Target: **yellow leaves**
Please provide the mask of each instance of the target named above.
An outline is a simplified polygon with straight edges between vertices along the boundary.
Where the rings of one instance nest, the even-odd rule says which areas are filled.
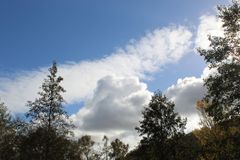
[[[232,127],[229,127],[228,132],[229,130],[228,134],[229,133],[232,135],[240,134],[240,128],[238,127],[234,127],[236,126]]]
[[[198,100],[196,103],[196,108],[199,110],[204,110],[208,108],[210,104],[210,103],[203,100]]]
[[[236,120],[232,120],[232,121],[227,122],[220,125],[214,125],[214,126],[210,128],[208,127],[204,127],[200,129],[193,131],[194,136],[196,137],[200,144],[202,148],[202,149],[201,153],[197,160],[217,160],[221,158],[222,157],[227,157],[230,159],[235,159],[232,157],[236,157],[236,151],[239,146],[239,142],[238,140],[240,137],[240,128],[239,124],[236,124]]]

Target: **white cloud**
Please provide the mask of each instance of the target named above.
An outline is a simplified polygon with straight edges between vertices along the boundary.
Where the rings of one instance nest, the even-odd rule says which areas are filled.
[[[134,128],[139,125],[139,122],[142,117],[141,112],[145,106],[147,106],[151,98],[152,93],[148,91],[145,83],[141,83],[137,77],[129,77],[131,78],[124,77],[108,76],[98,81],[98,85],[92,98],[88,100],[85,106],[76,114],[72,115],[73,122],[78,126],[77,135],[81,135],[88,134],[93,136],[96,140],[101,141],[101,139],[105,134],[112,139],[117,137],[122,139],[125,142],[131,144],[131,147],[135,146],[140,139]],[[169,98],[175,103],[177,112],[179,112],[182,117],[187,117],[186,133],[194,129],[199,128],[199,123],[200,121],[198,113],[196,109],[196,102],[201,99],[206,92],[206,90],[203,86],[203,77],[206,77],[210,73],[205,68],[201,78],[191,77],[187,77],[182,79],[178,79],[177,83],[169,87],[164,93]]]
[[[206,90],[203,86],[203,82],[202,78],[191,77],[187,77],[182,79],[178,79],[177,84],[173,85],[167,89],[165,93],[167,97],[171,99],[175,103],[176,107],[176,111],[180,113],[181,116],[186,117],[187,117],[187,121],[186,130],[188,132],[194,129],[199,127],[199,117],[198,113],[196,109],[196,102],[202,98],[206,92]]]
[[[222,24],[221,20],[216,17],[217,16],[209,15],[204,15],[200,17],[200,23],[197,30],[197,36],[195,42],[195,46],[198,47],[205,49],[208,49],[210,44],[209,40],[208,39],[208,35],[215,36],[223,36],[223,33]]]
[[[98,84],[92,99],[87,101],[85,106],[74,116],[74,121],[78,122],[78,119],[81,124],[77,123],[82,129],[90,131],[100,131],[122,130],[126,130],[133,129],[133,126],[136,126],[140,117],[143,106],[147,105],[151,97],[151,93],[147,89],[145,84],[139,82],[138,78],[134,77],[126,78],[128,77],[122,77],[108,76],[98,81]]]
[[[202,99],[206,93],[208,91],[207,90],[204,86],[204,79],[205,79],[210,76],[209,75],[217,73],[215,69],[210,69],[207,65],[203,70],[202,74],[199,78],[195,77],[186,77],[181,79],[181,78],[177,80],[177,83],[171,86],[164,92],[168,98],[170,98],[175,104],[176,111],[180,113],[180,115],[187,118],[186,132],[188,132],[192,131],[192,130],[200,127],[199,123],[200,121],[199,113],[196,108],[196,103],[197,101]]]
[[[25,104],[26,104],[28,100],[32,100],[33,98],[37,96],[38,89],[43,81],[43,77],[45,77],[45,71],[40,69],[40,70],[28,72],[23,72],[19,73],[14,77],[16,78],[0,78],[0,95],[1,101],[5,102],[9,109],[14,112],[22,112],[26,111],[26,109]]]
[[[98,139],[102,139],[103,135],[107,135],[111,140],[115,137],[121,138],[131,145],[135,145],[137,141],[136,140],[138,136],[135,136],[136,132],[134,128],[138,125],[141,118],[141,113],[143,109],[149,102],[151,98],[151,94],[147,89],[146,84],[140,82],[137,77],[125,77],[107,76],[98,81],[97,87],[92,98],[87,101],[85,106],[81,108],[77,114],[70,116],[76,126],[82,131],[77,134],[89,134]],[[136,137],[133,139],[128,137]]]
[[[206,93],[206,89],[203,85],[203,79],[208,77],[210,73],[211,74],[215,73],[216,71],[212,69],[209,69],[209,67],[205,67],[202,74],[199,78],[195,77],[187,77],[178,79],[177,83],[169,87],[165,92],[165,93],[169,98],[175,102],[176,107],[176,111],[180,113],[180,114],[188,119],[186,128],[188,132],[196,128],[200,127],[199,124],[200,119],[199,118],[199,114],[197,110],[196,109],[196,101],[201,99],[204,95]],[[223,36],[222,22],[215,16],[209,15],[204,15],[200,17],[200,23],[197,30],[197,33],[195,41],[195,47],[200,47],[206,49],[208,49],[210,43],[208,39],[207,35],[218,36]]]
[[[195,105],[197,100],[201,99],[204,93],[205,93],[205,89],[203,87],[203,81],[201,78],[191,77],[187,77],[183,79],[178,79],[177,84],[173,85],[167,89],[166,94],[167,96],[173,100],[176,104],[176,110],[180,113],[186,115],[192,115],[195,111]]]
[[[151,94],[147,89],[146,84],[141,83],[139,79],[146,79],[155,72],[165,65],[176,62],[182,58],[190,50],[192,34],[187,28],[181,26],[157,29],[147,34],[139,40],[132,40],[129,44],[106,57],[98,60],[90,61],[84,61],[59,65],[59,74],[64,77],[63,86],[67,91],[64,96],[68,103],[75,103],[81,101],[86,102],[84,107],[71,117],[79,129],[74,132],[78,135],[89,134],[100,141],[103,136],[107,135],[112,138],[119,137],[132,146],[135,145],[139,138],[134,128],[138,123],[141,118],[141,110],[149,101]],[[26,111],[25,104],[27,100],[33,100],[37,95],[38,88],[47,72],[47,67],[37,70],[20,73],[13,78],[0,78],[0,96],[6,103],[13,112],[22,112]],[[198,126],[199,119],[195,107],[196,100],[201,99],[205,91],[202,78],[206,77],[210,72],[206,68],[201,78],[191,77],[187,77],[179,80],[165,91],[166,95],[176,103],[176,110],[188,118],[187,130],[189,131]],[[214,16],[201,16],[200,23],[194,45],[205,48],[209,45],[206,35],[210,33],[213,35],[222,35],[220,22]]]
[[[132,76],[136,76],[142,79],[147,78],[148,75],[157,71],[163,66],[167,64],[176,62],[187,53],[191,44],[191,32],[185,27],[180,26],[178,27],[173,27],[157,29],[147,34],[139,40],[134,40],[128,44],[125,48],[121,48],[107,57],[93,61],[83,61],[75,63],[61,64],[59,66],[59,74],[64,78],[63,85],[67,91],[64,96],[67,102],[71,104],[83,100],[87,97],[91,96],[97,84],[97,81],[108,75],[126,76],[124,77]],[[19,74],[12,78],[6,78],[4,77],[0,78],[0,97],[13,112],[23,112],[27,110],[25,104],[27,100],[34,100],[41,84],[46,75],[47,67],[33,71],[27,71]]]
[[[159,69],[162,65],[179,60],[183,54],[181,54],[185,47],[179,50],[180,54],[175,51],[176,46],[184,46],[185,43],[178,43],[182,37],[178,37],[179,33],[175,32],[171,36],[167,36],[168,42],[174,44],[166,47],[163,43],[159,43],[161,47],[152,52],[151,50],[156,47],[151,47],[151,43],[156,41],[155,38],[151,39],[146,37],[153,37],[155,31],[148,35],[132,45],[126,47],[125,51],[119,51],[123,57],[130,54],[132,59],[128,62],[137,62],[128,66],[134,65],[136,69],[129,75],[133,75],[137,77],[128,78],[129,74],[116,74],[122,76],[108,76],[99,80],[94,94],[83,108],[76,114],[72,116],[75,123],[79,127],[81,131],[77,130],[77,134],[89,134],[91,135],[100,141],[102,136],[107,135],[112,139],[116,137],[120,138],[133,146],[139,141],[139,137],[134,128],[138,123],[141,118],[141,111],[145,105],[149,102],[151,93],[147,89],[145,83],[140,83],[138,77],[144,78],[146,73],[150,73]],[[180,113],[181,116],[188,118],[187,125],[187,132],[199,127],[199,116],[196,107],[196,101],[201,99],[207,91],[203,86],[203,79],[213,72],[207,66],[199,78],[193,77],[186,77],[178,80],[177,83],[168,88],[164,93],[176,103],[176,111]],[[198,33],[195,45],[206,48],[208,44],[206,35],[210,33],[213,35],[222,35],[220,25],[216,18],[212,16],[202,16],[200,19],[200,24],[198,28]],[[158,53],[162,48],[164,51],[171,50],[172,55]],[[125,58],[123,58],[121,64],[125,63]],[[144,53],[153,53],[149,55]],[[137,60],[134,58],[138,57]]]

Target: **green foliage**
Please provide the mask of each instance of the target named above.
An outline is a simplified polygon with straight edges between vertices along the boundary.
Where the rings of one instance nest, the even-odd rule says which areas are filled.
[[[88,160],[93,159],[94,155],[95,156],[93,152],[93,146],[95,142],[90,138],[92,137],[88,135],[84,135],[86,136],[83,136],[79,139],[78,140],[77,144],[79,156],[83,159],[84,159]]]
[[[169,141],[166,143],[171,143],[171,145],[174,145],[170,148],[169,149],[169,155],[166,155],[168,156],[161,159],[165,160],[163,159],[176,160],[197,160],[201,152],[201,144],[193,133],[188,133],[190,134],[184,134],[180,136],[171,138],[171,139],[166,140]],[[137,148],[129,152],[125,158],[127,160],[148,160],[157,159],[150,151],[149,153],[149,148],[150,146],[142,144],[140,144]],[[158,151],[160,152],[161,150],[159,149]]]
[[[209,64],[210,67],[216,69],[217,73],[211,75],[205,79],[205,86],[207,87],[208,91],[206,95],[203,100],[209,104],[206,110],[207,115],[213,118],[214,122],[217,123],[236,117],[240,116],[240,59],[240,2],[236,0],[231,6],[219,6],[218,8],[219,12],[218,17],[222,20],[223,24],[224,32],[224,37],[209,37],[210,43],[211,41],[210,49],[199,49],[200,55],[204,57],[205,61]]]
[[[185,134],[187,135],[182,135],[178,137],[170,139],[171,142],[172,140],[175,144],[174,149],[175,147],[175,157],[172,157],[173,160],[196,160],[198,158],[201,151],[201,145],[198,140],[193,133],[189,132],[191,133]]]
[[[115,159],[116,160],[124,160],[129,148],[129,145],[125,144],[121,141],[119,139],[115,139],[115,140],[111,142],[111,146],[112,152],[110,153],[110,157]]]
[[[61,85],[60,84],[63,79],[62,77],[58,76],[57,75],[57,66],[55,62],[54,62],[52,66],[49,70],[50,73],[44,81],[41,87],[42,91],[38,93],[40,97],[36,99],[35,100],[34,102],[28,101],[28,105],[30,108],[28,114],[27,112],[27,117],[30,117],[31,122],[36,126],[45,127],[49,129],[51,128],[55,130],[60,134],[67,134],[68,132],[69,123],[67,121],[68,116],[66,112],[63,109],[63,105],[61,104],[65,101],[64,100],[61,94],[65,91]]]
[[[143,119],[140,123],[140,127],[135,128],[141,134],[139,135],[144,137],[141,141],[142,147],[149,146],[145,148],[147,148],[147,153],[145,154],[149,154],[152,156],[151,159],[169,159],[169,157],[174,156],[174,145],[168,141],[170,140],[168,139],[184,134],[185,124],[186,126],[186,120],[182,119],[178,114],[174,112],[174,103],[170,101],[164,96],[160,93],[162,92],[159,92],[155,93],[151,100],[151,101],[148,106],[144,110],[142,114],[143,114]]]
[[[62,142],[61,141],[60,139],[53,130],[47,130],[47,128],[40,128],[40,127],[35,130],[31,131],[30,130],[28,134],[23,140],[21,150],[21,159],[25,159],[38,160],[46,159],[53,160],[62,159],[61,156],[61,147],[64,147],[58,143]],[[52,146],[48,148],[47,148],[46,145]],[[48,152],[47,158],[46,156],[46,152]],[[48,149],[49,149],[49,151],[45,151]],[[48,141],[47,145],[46,142],[46,141]]]
[[[13,128],[11,120],[11,117],[7,111],[7,107],[3,104],[5,103],[0,103],[0,135],[1,141],[5,135],[10,134],[13,132]]]
[[[28,105],[30,108],[28,113],[26,114],[29,119],[30,117],[29,132],[24,141],[25,146],[27,148],[23,155],[33,159],[53,160],[64,155],[64,143],[60,142],[67,140],[67,136],[70,131],[71,124],[68,121],[68,117],[66,113],[63,109],[63,104],[64,100],[61,94],[66,91],[60,85],[63,78],[57,75],[57,67],[55,61],[52,66],[49,70],[49,74],[43,83],[41,87],[42,91],[38,93],[39,97],[33,102],[29,101]]]
[[[7,110],[7,107],[3,104],[5,103],[0,103],[0,159],[7,160],[13,160],[17,158],[18,154],[17,155],[18,147],[16,141],[15,131],[13,122],[11,117]]]
[[[130,151],[126,156],[125,159],[128,160],[151,160],[152,158],[152,156],[150,152],[149,151],[149,146],[145,145],[140,143],[135,149]]]
[[[234,0],[231,6],[219,6],[218,9],[219,12],[218,17],[223,21],[224,37],[209,37],[210,43],[211,41],[210,49],[199,49],[200,55],[204,57],[205,61],[209,64],[210,67],[216,70],[216,72],[205,79],[205,85],[208,91],[206,95],[198,106],[200,109],[202,114],[204,125],[201,129],[193,132],[200,143],[202,148],[199,159],[204,160],[237,160],[240,156],[239,148],[240,144],[240,127],[239,123],[240,111],[240,43],[240,1]]]

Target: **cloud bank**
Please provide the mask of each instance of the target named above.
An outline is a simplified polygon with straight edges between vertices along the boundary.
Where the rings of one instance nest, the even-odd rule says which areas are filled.
[[[182,26],[173,27],[158,29],[148,33],[143,37],[138,40],[133,40],[123,48],[120,48],[115,52],[104,58],[93,61],[82,61],[77,63],[59,64],[59,74],[64,78],[63,85],[67,91],[64,96],[68,104],[72,104],[84,100],[92,95],[98,81],[104,77],[113,75],[120,76],[135,76],[145,80],[148,76],[157,71],[163,66],[167,64],[176,62],[187,53],[191,44],[191,40],[192,34],[188,29]],[[37,94],[39,87],[46,75],[47,67],[46,67],[33,71],[26,71],[18,74],[11,78],[0,78],[0,96],[12,112],[23,112],[27,110],[25,103],[29,100],[34,100]]]

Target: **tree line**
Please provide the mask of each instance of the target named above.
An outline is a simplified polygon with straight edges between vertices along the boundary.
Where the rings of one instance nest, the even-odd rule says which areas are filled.
[[[135,128],[141,138],[141,140],[135,149],[129,151],[129,145],[124,143],[120,139],[116,139],[110,142],[108,137],[104,136],[100,147],[96,147],[96,143],[89,135],[85,135],[79,138],[74,137],[73,132],[74,126],[69,119],[68,115],[64,110],[62,93],[66,91],[61,85],[63,78],[57,75],[57,64],[54,62],[41,86],[41,91],[37,94],[40,96],[33,101],[26,102],[29,109],[24,119],[12,117],[4,103],[0,103],[0,160],[239,160],[240,158],[240,0],[233,0],[231,5],[227,6],[218,6],[218,17],[223,21],[224,37],[218,37],[209,35],[210,49],[198,49],[199,54],[203,57],[207,64],[214,72],[204,79],[204,85],[207,89],[207,92],[203,98],[196,102],[196,107],[201,116],[201,128],[188,133],[184,132],[187,121],[187,119],[181,117],[175,110],[175,104],[159,91],[155,92],[150,102],[142,111],[142,119]]]

